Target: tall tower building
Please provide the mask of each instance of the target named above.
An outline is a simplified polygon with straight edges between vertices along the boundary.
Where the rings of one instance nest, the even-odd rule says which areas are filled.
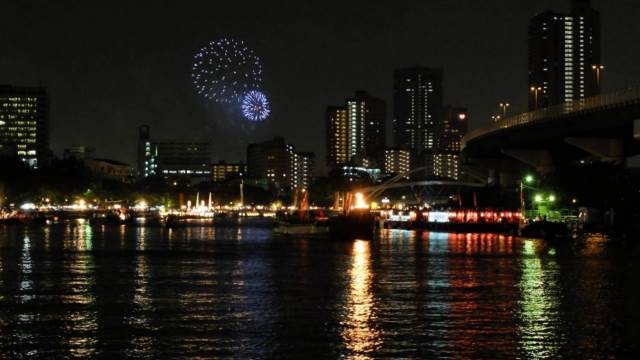
[[[529,64],[529,88],[529,106],[530,110],[568,102],[599,94],[600,90],[600,72],[603,68],[600,58],[600,29],[599,12],[591,8],[589,0],[573,0],[571,12],[567,14],[548,11],[539,14],[531,19],[528,30]]]
[[[48,96],[44,88],[36,87],[18,87],[7,85],[0,85],[0,156],[15,157],[23,161],[33,168],[38,168],[49,156],[49,107]]]
[[[370,95],[363,91],[357,91],[354,97],[346,99],[344,107],[328,107],[327,112],[327,164],[331,166],[342,165],[348,163],[366,167],[375,166],[383,166],[384,160],[384,149],[386,141],[386,103],[381,99]]]
[[[341,164],[345,164],[349,161],[347,154],[347,110],[345,106],[337,107],[333,106],[327,108],[326,113],[326,164],[330,167]]]
[[[355,96],[346,100],[348,120],[348,146],[347,148],[349,160],[359,165],[370,166],[382,166],[384,159],[384,149],[386,141],[386,104],[382,99],[369,95],[363,91],[357,91]]]
[[[393,125],[395,146],[411,150],[412,156],[419,155],[426,151],[433,151],[437,144],[436,135],[438,122],[442,111],[443,101],[443,70],[438,68],[416,67],[394,70],[394,96]]]

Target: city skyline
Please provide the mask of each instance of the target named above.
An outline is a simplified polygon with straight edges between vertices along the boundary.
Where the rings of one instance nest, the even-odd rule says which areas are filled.
[[[149,123],[160,137],[189,138],[204,132],[211,135],[213,160],[242,161],[246,143],[281,135],[296,145],[314,151],[319,159],[324,158],[324,139],[309,135],[323,130],[325,108],[358,89],[380,96],[392,108],[392,74],[394,69],[409,66],[443,67],[444,71],[444,103],[459,104],[468,108],[472,119],[471,128],[484,124],[502,101],[511,102],[510,114],[525,111],[527,100],[527,24],[534,15],[548,9],[557,12],[567,12],[571,2],[546,1],[505,6],[496,2],[485,2],[481,5],[460,1],[443,4],[417,4],[389,8],[375,4],[362,9],[366,16],[350,25],[344,23],[348,16],[358,14],[359,3],[350,4],[327,25],[320,21],[337,9],[337,4],[311,5],[291,5],[285,12],[280,4],[259,5],[244,13],[230,4],[214,13],[228,15],[229,19],[208,24],[203,20],[187,24],[191,16],[200,19],[194,8],[156,7],[157,20],[143,18],[143,5],[125,5],[122,10],[104,9],[98,4],[94,13],[85,5],[75,4],[67,10],[58,5],[10,2],[0,6],[3,13],[14,15],[2,27],[0,42],[10,55],[0,59],[0,82],[18,85],[44,85],[51,99],[51,146],[59,157],[63,149],[75,145],[92,145],[100,156],[135,163],[136,128],[142,124]],[[227,34],[238,36],[255,48],[265,62],[265,85],[273,105],[272,117],[254,130],[234,132],[244,139],[241,146],[221,144],[223,110],[209,111],[202,106],[192,88],[188,70],[193,51],[205,42]],[[594,0],[592,6],[601,13],[602,33],[602,62],[607,65],[602,81],[603,93],[632,85],[628,80],[639,77],[632,65],[639,57],[630,46],[639,35],[630,31],[637,11],[631,1],[612,4]],[[431,32],[413,24],[412,20],[422,20],[440,31]],[[113,16],[121,17],[121,26],[110,32],[108,25]],[[362,31],[373,20],[380,20],[382,25],[373,31]],[[390,140],[391,118],[387,113],[387,145],[393,145]],[[49,15],[70,21],[52,23],[44,17]],[[262,32],[256,31],[275,21],[280,24]],[[51,42],[49,37],[61,35],[64,41]],[[94,132],[96,122],[105,126],[98,134]],[[36,24],[29,27],[18,26],[21,21]],[[489,90],[483,89],[482,84],[496,85]],[[166,27],[169,14],[176,16]],[[300,73],[309,75],[302,82]],[[333,56],[334,50],[345,56]]]
[[[231,2],[86,0],[0,0],[0,275],[0,358],[287,358],[352,359],[403,358],[527,359],[532,358],[635,358],[640,351],[640,289],[640,170],[640,51],[639,0],[561,0],[297,1],[288,0]]]

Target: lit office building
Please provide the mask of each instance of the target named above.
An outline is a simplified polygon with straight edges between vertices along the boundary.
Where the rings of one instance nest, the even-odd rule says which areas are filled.
[[[139,174],[142,177],[160,176],[166,179],[186,179],[191,182],[195,182],[209,180],[211,176],[210,159],[210,146],[208,142],[204,141],[181,141],[155,140],[150,137],[150,130],[148,126],[144,125],[139,128],[138,163]]]
[[[212,165],[212,180],[215,182],[220,182],[225,181],[229,179],[239,178],[245,175],[247,171],[247,165],[243,163],[226,163],[225,161],[221,161]]]
[[[385,153],[384,170],[385,174],[407,174],[410,170],[410,154],[409,150],[398,148],[386,148]],[[409,174],[404,177],[408,178]]]
[[[382,100],[370,95],[363,91],[357,91],[354,97],[348,98],[345,102],[346,106],[340,107],[328,107],[326,115],[327,127],[327,162],[329,166],[343,165],[349,163],[367,167],[376,166],[382,166],[384,158],[384,149],[386,137],[386,103]]]
[[[18,158],[33,168],[37,168],[47,159],[49,151],[49,108],[47,92],[44,88],[17,87],[6,85],[0,85],[0,156]]]
[[[603,67],[600,60],[600,35],[599,12],[591,8],[589,0],[573,0],[570,14],[546,11],[537,15],[531,19],[528,30],[529,62],[529,81],[528,88],[530,109],[542,108],[557,104],[569,102],[598,94],[600,90],[601,74]]]

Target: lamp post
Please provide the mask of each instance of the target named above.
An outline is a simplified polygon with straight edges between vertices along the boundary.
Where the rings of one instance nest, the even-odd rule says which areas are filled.
[[[505,118],[506,116],[507,108],[511,105],[507,102],[503,102],[505,103],[500,103],[499,106],[501,109],[502,113],[502,117]]]
[[[524,178],[521,178],[520,183],[520,195],[521,215],[522,215],[521,219],[524,219],[526,208],[525,199],[524,194],[525,184],[528,185],[533,183],[534,179],[533,175],[527,174],[529,175],[524,176]]]
[[[244,174],[240,173],[240,206],[242,207],[244,204],[244,182],[243,175]]]
[[[534,95],[534,109],[537,109],[538,107],[538,94],[542,89],[542,87],[538,86],[531,86],[530,90]]]
[[[598,93],[600,93],[600,83],[601,71],[604,70],[604,65],[600,64],[594,64],[593,66],[592,64],[592,69],[594,72],[596,77],[596,81],[597,89]]]

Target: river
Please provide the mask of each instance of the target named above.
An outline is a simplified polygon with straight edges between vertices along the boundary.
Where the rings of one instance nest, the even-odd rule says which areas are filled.
[[[640,263],[637,249],[596,234],[579,241],[553,245],[537,240],[490,234],[456,234],[384,230],[374,240],[335,241],[317,238],[285,238],[273,236],[269,229],[200,227],[169,229],[156,227],[96,226],[78,223],[36,227],[0,226],[0,358],[122,358],[339,358],[358,359],[381,358],[468,358],[472,359],[627,358],[638,352],[640,339]]]

